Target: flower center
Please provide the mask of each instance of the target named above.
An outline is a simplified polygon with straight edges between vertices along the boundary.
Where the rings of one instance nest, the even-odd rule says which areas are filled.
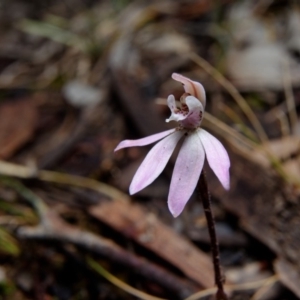
[[[199,128],[203,117],[203,111],[198,109],[193,109],[190,111],[189,107],[186,103],[186,98],[192,95],[188,93],[184,93],[180,98],[180,109],[178,109],[178,113],[183,114],[181,115],[187,116],[187,118],[181,121],[181,126],[187,130],[189,131],[192,130]]]
[[[185,116],[189,113],[189,109],[187,105],[186,104],[186,97],[190,96],[190,94],[189,93],[185,93],[180,97],[180,101],[177,101],[178,106],[175,110],[174,112],[177,113],[181,114]]]

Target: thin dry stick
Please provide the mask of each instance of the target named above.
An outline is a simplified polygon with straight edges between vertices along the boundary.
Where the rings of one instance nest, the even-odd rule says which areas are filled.
[[[216,300],[229,300],[224,290],[223,286],[224,278],[222,275],[220,264],[220,260],[219,247],[215,227],[215,223],[211,208],[210,193],[209,195],[208,188],[206,178],[204,171],[202,171],[198,185],[198,189],[201,196],[203,206],[208,226],[209,233],[211,241],[211,246],[213,262],[214,267],[215,279],[215,283],[217,286]]]
[[[218,82],[222,86],[227,90],[236,102],[240,107],[249,120],[256,131],[261,142],[265,142],[269,140],[266,133],[258,119],[246,101],[235,87],[217,70],[205,60],[199,56],[195,53],[190,53],[189,55],[190,59],[200,66]]]

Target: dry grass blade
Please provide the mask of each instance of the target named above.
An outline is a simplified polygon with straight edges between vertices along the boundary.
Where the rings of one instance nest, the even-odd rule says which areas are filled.
[[[276,107],[274,111],[275,115],[277,118],[280,124],[281,129],[281,133],[283,137],[285,136],[289,136],[291,133],[289,122],[286,114],[283,110],[277,107]]]
[[[59,43],[60,43],[77,48],[80,50],[84,50],[84,44],[87,42],[75,34],[69,31],[50,23],[25,19],[18,24],[18,27],[23,31],[35,35],[48,38]]]
[[[126,292],[140,299],[147,300],[166,300],[166,299],[161,298],[149,295],[149,294],[140,291],[127,284],[116,277],[109,272],[100,265],[97,262],[90,258],[88,258],[87,261],[88,265],[98,273],[114,285]]]
[[[237,130],[244,135],[244,136],[249,138],[249,139],[258,143],[258,141],[256,137],[256,133],[248,126],[245,124],[237,112],[232,108],[228,105],[224,103],[222,103],[222,105],[221,109],[225,115],[229,118],[235,123],[235,127],[239,129]]]
[[[255,293],[251,298],[250,300],[257,300],[261,299],[266,292],[278,281],[278,276],[276,275],[273,276],[265,280],[265,282]]]
[[[298,120],[297,113],[295,105],[295,101],[292,88],[291,77],[289,65],[287,61],[284,61],[283,83],[284,87],[285,97],[287,109],[291,125],[291,132],[294,133]]]
[[[299,188],[300,184],[299,178],[287,173],[284,168],[282,163],[278,157],[270,150],[268,145],[259,145],[249,139],[241,134],[240,133],[223,122],[219,120],[207,112],[206,111],[204,119],[209,122],[209,126],[211,126],[211,129],[223,136],[230,142],[232,146],[242,154],[247,156],[249,159],[252,155],[252,151],[260,151],[269,162],[270,166],[274,168],[278,174],[282,178],[286,181],[292,183]],[[232,143],[229,137],[233,138],[233,139],[239,143]]]
[[[0,227],[0,253],[8,254],[14,256],[18,256],[20,253],[20,249],[17,240],[4,228]]]
[[[205,116],[204,118],[209,124],[213,124],[213,128],[212,129],[223,135],[226,134],[231,137],[235,139],[248,148],[252,150],[257,149],[258,145],[257,144],[241,134],[236,130],[226,124],[218,119],[214,117],[214,116],[207,112],[205,112]]]
[[[45,215],[47,212],[47,207],[41,198],[40,198],[36,195],[29,189],[24,186],[21,182],[15,179],[7,177],[1,176],[0,178],[0,182],[4,185],[11,188],[17,192],[25,198],[35,209],[38,213],[40,218],[43,219]]]
[[[259,138],[262,143],[262,147],[260,149],[268,159],[270,163],[281,177],[285,180],[294,184],[299,187],[300,184],[299,179],[286,173],[280,161],[276,155],[269,148],[268,144],[269,140],[261,124],[250,107],[249,106],[244,98],[242,97],[237,89],[218,71],[205,60],[199,56],[195,53],[191,53],[189,56],[191,60],[200,66],[227,90],[241,108],[252,124]],[[243,140],[243,144],[254,144],[250,139],[241,139],[241,135],[239,135],[239,140],[242,141]],[[222,124],[221,127],[226,128],[227,132],[230,133],[229,126],[224,126],[220,120],[218,125]],[[214,122],[218,120],[216,118]],[[238,136],[237,134],[234,135]]]
[[[38,172],[37,177],[40,180],[54,183],[72,185],[70,186],[75,186],[83,188],[88,188],[95,191],[103,194],[115,200],[119,201],[129,199],[128,195],[121,192],[117,189],[109,185],[90,178],[80,176],[76,176],[64,173],[49,171],[42,170]]]
[[[102,183],[96,180],[84,177],[71,175],[69,174],[51,171],[46,171],[44,170],[38,171],[27,166],[18,165],[16,164],[4,161],[0,161],[0,174],[8,176],[12,176],[25,179],[30,178],[37,178],[43,181],[61,184],[65,184],[78,187],[84,188],[88,188],[95,191],[103,194],[113,199],[121,201],[123,199],[130,199],[127,195],[112,187],[104,183]]]
[[[190,53],[189,56],[191,60],[201,67],[217,81],[220,85],[224,87],[233,98],[240,107],[251,123],[255,130],[261,142],[265,142],[269,140],[266,133],[258,119],[246,101],[235,87],[217,70],[206,61],[195,53]]]
[[[224,287],[226,292],[235,291],[250,290],[268,286],[272,285],[276,282],[278,281],[278,275],[274,275],[270,277],[265,279],[247,283],[234,285],[225,285]],[[192,295],[185,299],[183,300],[195,300],[203,298],[207,296],[213,295],[216,291],[218,289],[214,288],[210,288],[196,293]]]

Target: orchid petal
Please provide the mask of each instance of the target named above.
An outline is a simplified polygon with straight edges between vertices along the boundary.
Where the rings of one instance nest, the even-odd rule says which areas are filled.
[[[179,111],[176,106],[176,102],[174,96],[170,94],[167,100],[168,105],[171,111],[171,115],[169,119],[166,119],[166,122],[175,121],[180,121],[186,118],[182,113],[178,113],[175,111]]]
[[[198,135],[200,138],[204,148],[209,165],[225,189],[229,191],[230,185],[230,176],[229,174],[230,162],[228,154],[226,150],[219,140],[205,130],[202,129],[198,131]]]
[[[199,110],[203,111],[204,109],[202,103],[200,102],[199,101],[196,97],[192,96],[187,96],[185,100],[186,102],[187,107],[188,105],[189,111],[190,112],[195,110],[199,111]]]
[[[203,87],[199,82],[193,81],[186,77],[176,73],[173,73],[172,76],[173,79],[180,82],[184,85],[185,92],[190,94],[196,97],[202,104],[205,109],[206,101],[206,96],[205,91]]]
[[[174,96],[173,95],[169,95],[167,101],[169,107],[172,113],[175,112],[176,108],[177,108],[176,105],[176,101]]]
[[[196,186],[203,167],[205,156],[205,152],[201,142],[198,135],[193,133],[186,137],[181,148],[175,165],[171,182],[169,194],[168,199],[168,203],[169,209],[173,216],[176,217],[182,212],[187,202],[191,196]]]
[[[199,126],[202,120],[203,112],[204,112],[203,107],[203,106],[199,100],[193,96],[187,96],[185,100],[189,110],[189,112],[186,116],[186,117],[182,122],[183,127],[188,128],[195,128]]]
[[[176,131],[176,129],[172,129],[170,130],[165,131],[152,135],[148,136],[144,138],[135,140],[125,140],[119,143],[117,147],[115,148],[115,152],[123,148],[138,146],[143,146],[148,145],[157,141],[167,136]]]
[[[141,190],[153,182],[161,173],[165,167],[175,148],[178,142],[181,138],[185,132],[177,131],[172,134],[168,136],[158,143],[151,149],[135,174],[130,186],[129,190],[131,195]]]

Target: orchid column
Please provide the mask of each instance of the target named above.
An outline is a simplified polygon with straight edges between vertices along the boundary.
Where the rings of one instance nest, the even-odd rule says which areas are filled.
[[[138,140],[127,140],[123,141],[116,147],[115,151],[123,148],[137,146],[144,146],[159,141],[149,152],[134,176],[129,189],[131,195],[138,192],[153,182],[162,172],[170,158],[176,146],[181,139],[183,140],[175,165],[171,181],[168,199],[168,207],[173,216],[176,217],[180,215],[195,189],[202,171],[205,157],[206,156],[209,165],[216,175],[225,189],[229,190],[230,182],[229,172],[230,162],[227,152],[221,143],[212,135],[200,127],[205,109],[206,99],[204,88],[200,83],[191,80],[179,74],[173,73],[171,78],[182,83],[185,91],[177,102],[172,94],[168,98],[168,105],[171,111],[171,116],[165,122],[175,121],[179,123],[176,128],[149,136]],[[214,224],[207,213],[206,215],[212,240],[216,245],[212,246],[215,269],[218,262],[214,257],[219,256],[219,252],[216,240],[211,234],[215,232]],[[222,282],[216,277],[216,283],[218,287],[217,299],[226,299],[223,290]],[[201,188],[201,193],[209,198],[209,194],[207,190],[207,185],[201,184],[202,180],[198,183]],[[206,198],[204,195],[202,198],[204,204]],[[211,208],[205,207],[205,211]],[[213,225],[213,231],[210,229]]]

